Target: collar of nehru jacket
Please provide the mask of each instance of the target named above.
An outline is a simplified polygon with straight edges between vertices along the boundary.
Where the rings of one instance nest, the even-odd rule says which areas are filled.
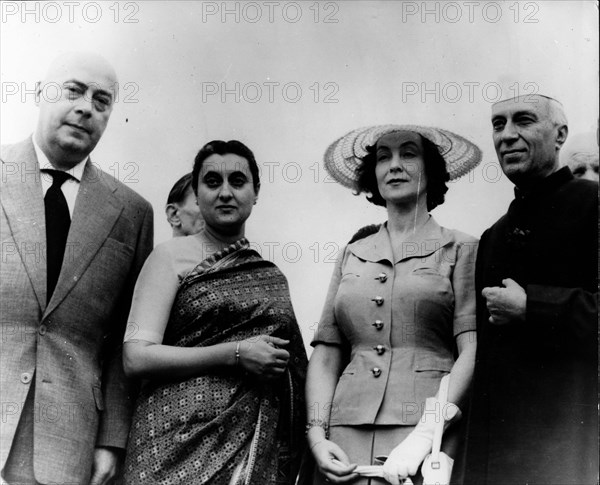
[[[574,177],[569,167],[565,166],[539,181],[527,191],[520,189],[517,187],[514,188],[515,198],[523,200],[528,198],[535,197],[552,192],[565,183],[574,178]]]

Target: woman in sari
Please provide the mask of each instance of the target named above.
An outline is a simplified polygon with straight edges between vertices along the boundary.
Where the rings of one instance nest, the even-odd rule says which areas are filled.
[[[251,150],[238,141],[213,141],[204,146],[196,156],[193,172],[193,187],[206,225],[199,234],[173,239],[157,246],[146,262],[136,285],[124,347],[124,367],[128,375],[143,379],[134,414],[125,463],[125,476],[127,484],[294,484],[303,445],[304,405],[303,389],[307,360],[301,336],[291,304],[286,279],[276,266],[251,249],[244,235],[245,223],[257,200],[260,186],[258,167]]]
[[[308,442],[318,469],[313,483],[351,483],[357,485],[397,483],[409,477],[416,483],[422,483],[416,471],[432,448],[435,425],[444,419],[446,426],[458,419],[473,372],[476,345],[475,320],[474,268],[477,239],[460,232],[440,227],[428,212],[444,201],[447,181],[465,174],[481,161],[481,150],[464,138],[444,130],[408,125],[384,125],[355,130],[333,143],[325,154],[325,167],[335,180],[359,193],[367,192],[369,201],[387,208],[387,223],[360,230],[342,252],[334,270],[325,305],[316,335],[307,378]],[[439,401],[438,392],[442,378],[450,373],[448,400]],[[457,437],[450,427],[441,449],[451,455]],[[385,461],[383,469],[375,470],[371,466]]]

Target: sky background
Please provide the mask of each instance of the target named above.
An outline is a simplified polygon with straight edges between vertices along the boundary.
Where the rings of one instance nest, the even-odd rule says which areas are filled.
[[[262,171],[260,198],[247,224],[247,236],[264,257],[275,262],[287,276],[297,316],[308,344],[319,320],[336,253],[360,226],[386,221],[386,212],[326,178],[321,159],[328,144],[352,129],[373,124],[401,123],[433,125],[457,132],[481,146],[484,161],[471,174],[451,184],[444,204],[432,212],[440,224],[478,236],[502,214],[512,198],[512,186],[500,172],[491,138],[490,113],[492,102],[519,94],[545,93],[563,102],[569,120],[570,142],[587,134],[594,140],[598,121],[598,9],[596,1],[488,2],[409,2],[385,1],[215,2],[178,1],[107,2],[1,2],[0,62],[2,86],[1,143],[19,142],[34,130],[38,113],[32,91],[54,57],[64,51],[83,50],[101,53],[114,65],[119,76],[120,94],[106,131],[91,160],[148,199],[155,209],[155,243],[169,239],[170,229],[164,216],[164,202],[173,183],[192,168],[193,158],[201,146],[214,139],[238,139],[253,149]]]

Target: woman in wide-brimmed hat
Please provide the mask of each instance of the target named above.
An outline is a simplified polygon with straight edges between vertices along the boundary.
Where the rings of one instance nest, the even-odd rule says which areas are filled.
[[[386,207],[389,220],[380,226],[371,226],[358,232],[341,254],[335,268],[318,330],[312,344],[315,348],[310,361],[307,381],[308,439],[317,467],[314,482],[366,484],[385,483],[382,478],[366,478],[360,466],[378,463],[376,457],[387,457],[382,474],[389,483],[396,483],[409,476],[418,484],[421,479],[415,476],[424,458],[431,450],[435,422],[443,419],[447,426],[458,420],[473,371],[476,345],[475,322],[474,270],[477,240],[469,235],[439,226],[429,212],[444,201],[448,180],[458,178],[473,169],[481,160],[481,151],[466,139],[446,130],[412,125],[384,125],[355,130],[334,142],[325,153],[325,167],[335,180],[359,193],[367,193],[369,202]],[[450,455],[456,450],[458,426],[452,426],[444,436],[442,449]],[[450,373],[448,404],[441,407],[437,394],[441,378]]]

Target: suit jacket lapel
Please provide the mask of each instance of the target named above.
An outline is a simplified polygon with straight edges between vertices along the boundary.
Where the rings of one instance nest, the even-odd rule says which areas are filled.
[[[24,141],[7,149],[2,155],[2,185],[1,202],[7,216],[13,237],[37,298],[42,312],[46,306],[46,288],[47,282],[45,212],[39,165],[31,138]]]
[[[116,187],[110,183],[108,177],[88,160],[82,178],[80,187],[77,196],[71,225],[68,236],[63,264],[56,288],[46,310],[46,314],[51,313],[77,283],[84,272],[98,252],[113,228],[123,209],[121,202],[114,194]]]

